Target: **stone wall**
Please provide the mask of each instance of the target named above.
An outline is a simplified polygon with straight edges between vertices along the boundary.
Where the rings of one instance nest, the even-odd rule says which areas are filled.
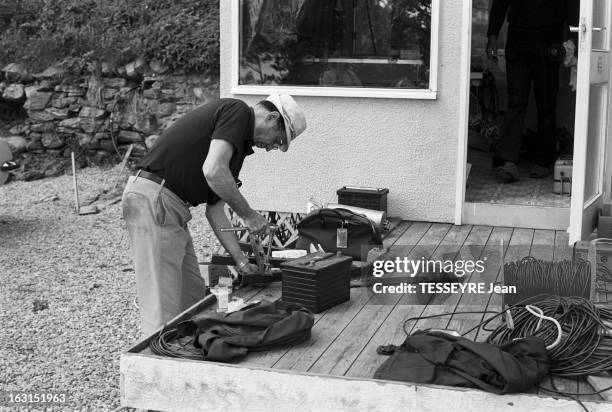
[[[33,156],[45,155],[52,158],[67,159],[73,150],[80,159],[86,158],[101,161],[112,157],[119,160],[129,145],[134,144],[132,156],[138,158],[145,154],[160,133],[178,118],[195,107],[219,97],[218,78],[193,75],[156,73],[143,64],[137,62],[126,66],[124,70],[81,76],[72,76],[60,67],[51,67],[41,73],[33,75],[15,63],[4,67],[0,73],[0,117],[6,125],[9,121],[11,127],[0,131],[0,139],[7,140],[16,157],[27,160]],[[54,167],[50,173],[40,170],[24,178],[29,179],[62,173],[64,168]]]

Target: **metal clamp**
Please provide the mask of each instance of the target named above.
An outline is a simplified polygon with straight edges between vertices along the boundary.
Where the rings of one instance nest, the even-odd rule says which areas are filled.
[[[259,274],[268,276],[272,275],[272,270],[270,261],[272,246],[272,238],[270,237],[266,251],[264,251],[263,242],[263,236],[261,235],[250,234],[249,238],[251,246],[258,268]],[[248,227],[234,227],[230,228],[221,228],[220,232],[234,232],[248,230]],[[272,232],[278,229],[278,226],[274,225],[270,225],[271,233],[270,231],[270,236]]]

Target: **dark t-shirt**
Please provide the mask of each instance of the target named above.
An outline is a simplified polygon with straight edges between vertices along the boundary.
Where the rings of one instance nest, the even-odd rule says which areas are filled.
[[[253,153],[254,110],[240,100],[232,99],[220,99],[220,100],[201,106],[190,112],[171,125],[157,140],[151,150],[139,164],[140,168],[166,179],[166,186],[182,199],[194,206],[203,203],[213,204],[219,199],[209,186],[203,174],[202,167],[207,156],[212,139],[223,139],[234,145],[234,153],[229,164],[232,175],[237,179],[245,157]]]

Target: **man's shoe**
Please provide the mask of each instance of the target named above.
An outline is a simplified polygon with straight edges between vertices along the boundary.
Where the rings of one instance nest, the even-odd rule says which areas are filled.
[[[530,178],[542,178],[547,177],[550,173],[550,169],[547,167],[535,164],[531,169],[529,175]]]
[[[504,183],[508,183],[515,182],[520,180],[520,175],[518,167],[515,163],[510,162],[506,162],[501,166],[497,167],[495,170],[498,177],[500,181]]]

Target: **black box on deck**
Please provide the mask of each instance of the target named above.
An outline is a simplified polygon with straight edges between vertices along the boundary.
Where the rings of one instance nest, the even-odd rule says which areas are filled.
[[[295,303],[307,308],[315,313],[319,313],[331,307],[349,300],[350,296],[350,272],[352,259],[350,256],[338,255],[334,253],[328,253],[318,252],[285,262],[281,264],[282,274],[282,301]]]
[[[338,199],[338,203],[341,204],[359,207],[369,209],[383,211],[387,214],[387,195],[389,191],[387,188],[371,188],[349,187],[345,186],[337,190]]]

